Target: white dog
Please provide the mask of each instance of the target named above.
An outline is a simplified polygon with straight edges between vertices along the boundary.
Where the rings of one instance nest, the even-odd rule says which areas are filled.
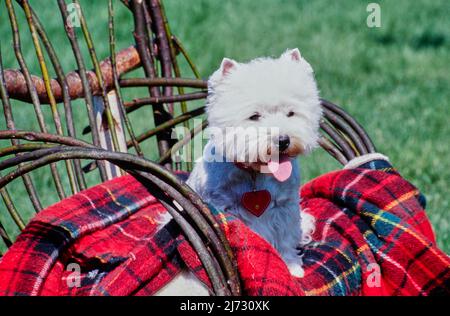
[[[210,78],[208,83],[209,91],[206,106],[211,137],[205,148],[203,156],[196,164],[187,182],[204,200],[219,210],[233,214],[242,220],[246,225],[265,239],[277,250],[286,263],[291,273],[298,277],[303,276],[302,261],[298,254],[300,247],[310,242],[315,220],[310,215],[300,212],[299,201],[300,174],[297,156],[309,152],[317,145],[319,124],[322,113],[316,84],[311,66],[301,55],[298,49],[287,51],[278,58],[259,58],[245,64],[224,58],[220,67]],[[192,278],[184,278],[185,284],[192,283]]]

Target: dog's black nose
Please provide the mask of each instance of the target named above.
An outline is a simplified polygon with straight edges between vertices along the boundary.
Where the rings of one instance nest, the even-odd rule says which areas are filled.
[[[281,152],[285,150],[289,147],[290,143],[290,139],[289,136],[285,135],[281,135],[280,137],[279,135],[278,146],[280,152]]]

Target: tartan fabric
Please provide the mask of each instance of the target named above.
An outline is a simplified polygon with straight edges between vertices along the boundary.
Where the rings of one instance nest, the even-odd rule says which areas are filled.
[[[436,247],[434,235],[424,210],[425,200],[416,188],[405,180],[384,160],[368,162],[359,168],[333,172],[315,179],[302,187],[302,209],[316,216],[316,228],[312,242],[303,252],[305,275],[301,280],[291,276],[286,266],[273,248],[260,237],[235,218],[214,210],[235,253],[245,295],[450,295],[450,258]],[[123,176],[84,191],[48,208],[37,215],[27,226],[0,262],[0,295],[151,295],[167,283],[183,268],[188,267],[201,281],[210,287],[210,282],[197,255],[173,220],[159,230],[158,218],[165,210],[140,183],[130,176]]]

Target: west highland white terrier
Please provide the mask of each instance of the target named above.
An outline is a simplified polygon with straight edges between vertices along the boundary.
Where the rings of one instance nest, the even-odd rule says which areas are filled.
[[[254,231],[264,238],[276,249],[287,264],[292,274],[299,277],[303,275],[298,248],[310,242],[315,220],[310,215],[300,212],[299,201],[300,173],[297,156],[309,152],[317,145],[319,124],[322,113],[318,90],[311,65],[302,57],[298,49],[287,50],[278,58],[259,58],[244,64],[225,58],[220,67],[210,78],[208,84],[209,91],[206,106],[211,137],[206,146],[201,160],[197,162],[187,182],[204,200],[219,210],[235,215]]]
[[[311,65],[301,56],[299,49],[285,51],[279,58],[258,58],[247,63],[240,63],[224,57],[219,69],[213,73],[208,82],[207,114],[210,134],[210,138],[204,150],[202,158],[198,160],[187,182],[205,201],[217,209],[234,215],[243,221],[246,225],[265,239],[277,250],[287,265],[292,276],[303,277],[302,260],[299,254],[301,247],[310,242],[314,226],[314,218],[300,210],[300,172],[297,156],[309,152],[317,145],[319,124],[322,113],[317,86]],[[185,271],[174,279],[170,285],[160,291],[158,295],[207,295],[208,291],[193,275]]]

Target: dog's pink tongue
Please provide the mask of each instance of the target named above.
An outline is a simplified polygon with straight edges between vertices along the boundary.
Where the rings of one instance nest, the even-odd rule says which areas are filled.
[[[287,180],[290,176],[292,172],[292,165],[290,160],[288,156],[281,156],[279,162],[275,161],[269,161],[267,166],[270,171],[273,175],[278,181],[283,182]]]

